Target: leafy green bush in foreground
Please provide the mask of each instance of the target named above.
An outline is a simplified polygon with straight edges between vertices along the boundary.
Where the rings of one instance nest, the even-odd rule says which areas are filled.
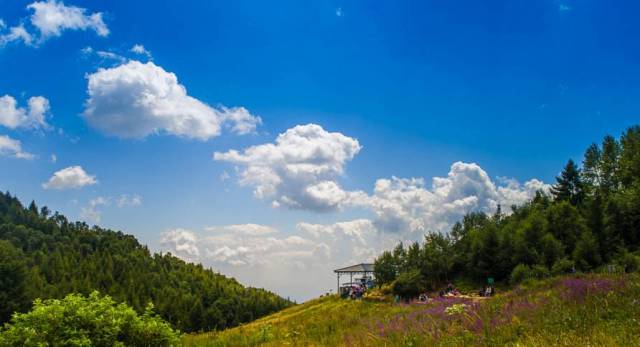
[[[33,310],[27,313],[16,313],[0,332],[0,346],[160,346],[169,346],[177,344],[180,336],[179,332],[173,330],[169,324],[153,313],[153,305],[149,304],[144,314],[138,315],[135,310],[123,303],[117,304],[110,296],[102,296],[97,292],[93,292],[87,297],[77,294],[70,294],[63,299],[35,300]]]

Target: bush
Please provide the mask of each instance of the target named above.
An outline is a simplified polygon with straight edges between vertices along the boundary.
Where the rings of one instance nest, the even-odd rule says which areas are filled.
[[[575,267],[575,263],[571,260],[567,258],[557,260],[553,265],[551,271],[553,275],[560,275],[570,273],[574,271]]]
[[[543,279],[551,276],[549,269],[546,266],[542,265],[534,265],[531,269],[532,278],[537,279]]]
[[[513,270],[510,277],[510,283],[515,284],[520,283],[527,280],[538,279],[542,279],[550,276],[549,270],[545,266],[541,265],[534,265],[533,267],[523,264],[518,264]]]
[[[406,298],[412,298],[417,296],[424,290],[425,286],[425,281],[420,271],[416,270],[412,270],[407,272],[402,273],[398,276],[393,284],[393,293],[401,297]]]
[[[616,264],[622,267],[626,273],[635,272],[640,271],[640,256],[628,252],[624,252],[618,256],[616,260]]]
[[[77,294],[70,294],[61,300],[53,299],[45,300],[35,299],[32,311],[25,313],[15,313],[10,321],[0,332],[0,346],[16,346],[20,345],[47,346],[167,346],[176,345],[179,341],[179,332],[173,330],[171,326],[153,313],[153,305],[149,304],[147,309],[143,315],[139,315],[130,307],[123,303],[117,304],[108,296],[101,297],[98,292],[94,292],[87,297]]]

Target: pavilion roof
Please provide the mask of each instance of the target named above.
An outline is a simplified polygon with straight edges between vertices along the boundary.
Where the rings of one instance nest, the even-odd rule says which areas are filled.
[[[354,265],[339,269],[334,270],[335,273],[345,273],[364,272],[373,272],[374,270],[374,264],[366,263],[362,263],[360,264]]]

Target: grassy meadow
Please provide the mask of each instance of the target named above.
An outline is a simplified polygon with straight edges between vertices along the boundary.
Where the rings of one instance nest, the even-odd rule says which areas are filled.
[[[438,298],[427,304],[395,304],[388,301],[345,300],[332,296],[317,299],[287,309],[242,326],[218,332],[186,335],[182,342],[187,346],[439,346],[634,346],[640,346],[640,274],[626,275],[582,275],[556,278],[526,283],[488,299],[468,297]]]

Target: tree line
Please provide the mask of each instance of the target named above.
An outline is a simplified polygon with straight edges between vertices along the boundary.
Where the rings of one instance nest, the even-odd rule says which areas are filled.
[[[429,232],[422,243],[416,242],[407,246],[400,244],[393,250],[383,252],[375,261],[375,274],[379,284],[392,284],[396,292],[409,296],[424,290],[433,290],[454,279],[464,279],[480,283],[491,277],[498,281],[517,282],[527,278],[536,278],[576,271],[594,271],[606,265],[614,265],[625,271],[637,271],[640,267],[640,126],[629,127],[618,139],[607,135],[600,144],[594,143],[586,149],[581,167],[571,159],[567,162],[549,193],[539,191],[532,200],[521,206],[511,206],[511,213],[504,214],[501,207],[492,215],[476,212],[469,213],[446,234]]]
[[[147,247],[140,244],[134,236],[94,226],[90,228],[85,222],[71,222],[57,212],[53,213],[46,207],[38,208],[34,201],[27,208],[15,197],[8,193],[0,193],[0,323],[7,322],[14,312],[25,312],[29,310],[34,299],[60,299],[71,293],[88,295],[95,290],[108,295],[118,302],[125,302],[141,314],[151,301],[157,313],[176,328],[188,332],[221,329],[247,322],[289,306],[291,302],[263,289],[244,287],[233,278],[229,278],[197,264],[187,263],[170,254],[151,253]]]

